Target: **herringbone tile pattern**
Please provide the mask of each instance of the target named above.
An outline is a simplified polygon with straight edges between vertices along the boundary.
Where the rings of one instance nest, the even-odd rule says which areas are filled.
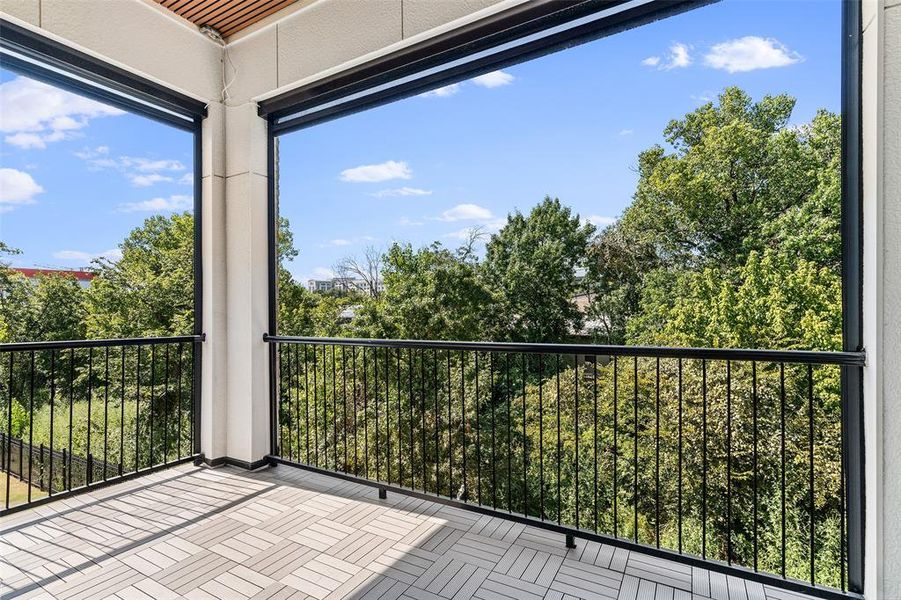
[[[566,550],[561,535],[510,521],[397,494],[379,501],[373,488],[288,467],[249,473],[232,468],[214,469],[178,467],[77,497],[55,502],[6,519],[0,526],[0,596],[7,598],[109,599],[292,600],[338,598],[427,600],[478,599],[693,600],[803,600],[803,596],[607,545],[577,539],[577,549]]]

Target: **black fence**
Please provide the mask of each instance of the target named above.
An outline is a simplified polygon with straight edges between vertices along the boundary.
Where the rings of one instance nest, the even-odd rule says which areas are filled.
[[[0,475],[5,481],[3,512],[20,509],[51,497],[97,486],[142,472],[193,458],[200,453],[196,438],[199,431],[199,388],[197,384],[200,336],[0,344],[0,431]]]
[[[836,595],[847,588],[849,555],[861,549],[847,540],[848,471],[861,468],[846,461],[842,370],[862,368],[863,354],[847,353],[471,343],[269,337],[273,359],[273,458],[401,493],[411,493],[560,531],[566,534],[608,542],[805,591]]]
[[[0,433],[0,447],[6,450],[0,454],[0,472],[7,473],[24,483],[31,482],[31,486],[46,494],[65,491],[70,481],[75,488],[85,486],[90,481],[103,481],[123,474],[121,463],[107,463],[96,460],[90,454],[86,457],[75,455],[68,455],[66,448],[52,451],[43,444],[32,446],[20,439],[7,437],[6,433]]]

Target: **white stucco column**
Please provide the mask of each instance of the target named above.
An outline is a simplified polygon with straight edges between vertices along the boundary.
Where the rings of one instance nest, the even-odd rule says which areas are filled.
[[[203,268],[203,330],[207,337],[203,349],[201,396],[201,424],[200,429],[201,451],[208,461],[227,456],[227,384],[225,376],[227,372],[227,297],[225,171],[225,107],[220,103],[212,102],[207,105],[208,115],[203,124],[202,137],[202,246]]]
[[[901,421],[901,261],[901,0],[864,0],[862,4],[863,38],[862,89],[864,268],[864,341],[869,361],[864,371],[866,465],[865,598],[901,598]]]
[[[265,120],[258,117],[256,103],[248,102],[225,108],[226,139],[225,156],[226,298],[226,323],[227,368],[225,374],[228,420],[226,431],[227,457],[243,463],[255,463],[269,453],[269,428],[268,349],[262,338],[268,327],[267,131]]]

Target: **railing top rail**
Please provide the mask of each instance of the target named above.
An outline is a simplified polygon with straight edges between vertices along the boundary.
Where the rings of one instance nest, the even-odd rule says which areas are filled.
[[[815,364],[829,364],[849,366],[864,366],[866,362],[865,352],[844,352],[793,350],[692,348],[581,344],[440,341],[287,336],[272,336],[264,334],[264,342],[349,346],[459,350],[486,352],[506,352],[536,354],[599,355],[638,357],[749,361],[780,363]]]
[[[158,345],[181,343],[193,343],[205,341],[205,334],[199,335],[135,338],[101,339],[50,341],[5,343],[0,343],[0,353],[19,351],[36,351],[81,348]]]

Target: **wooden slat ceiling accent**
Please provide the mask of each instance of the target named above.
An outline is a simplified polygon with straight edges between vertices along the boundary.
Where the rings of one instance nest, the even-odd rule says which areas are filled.
[[[164,7],[199,26],[207,25],[219,31],[223,37],[227,37],[247,27],[273,13],[292,4],[298,0],[154,0]]]

